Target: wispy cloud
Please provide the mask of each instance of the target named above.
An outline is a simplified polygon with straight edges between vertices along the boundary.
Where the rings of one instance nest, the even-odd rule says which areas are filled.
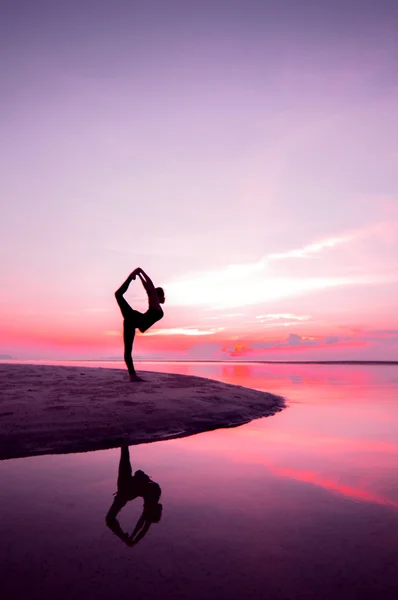
[[[238,273],[243,272],[249,273],[263,270],[270,262],[275,261],[294,258],[308,258],[313,255],[321,253],[324,249],[330,249],[340,245],[348,243],[359,237],[360,233],[350,234],[328,238],[308,244],[302,247],[278,253],[273,253],[266,255],[258,261],[254,263],[243,264],[239,265],[229,265],[228,270]]]
[[[258,321],[258,323],[262,324],[262,329],[272,329],[280,327],[285,327],[303,325],[307,325],[311,318],[309,315],[296,315],[289,313],[271,313],[273,314],[258,315],[255,317]]]
[[[287,321],[267,322],[261,321],[259,322],[263,325],[262,329],[272,329],[280,327],[287,327],[292,326],[296,327],[299,326],[308,325],[308,321]],[[313,320],[311,324],[314,324]]]
[[[376,224],[375,226],[355,232],[323,239],[305,245],[301,247],[278,253],[272,253],[255,262],[237,265],[230,265],[222,269],[201,273],[172,282],[166,287],[169,303],[179,306],[195,306],[210,307],[214,309],[229,309],[258,304],[310,293],[316,291],[345,286],[360,285],[367,285],[386,280],[380,275],[374,275],[366,273],[358,273],[350,275],[311,277],[286,276],[280,277],[267,273],[266,268],[271,262],[292,259],[307,259],[321,254],[338,246],[346,245],[355,240],[372,235],[379,235],[383,228],[383,224]]]
[[[227,314],[222,314],[214,316],[202,317],[203,320],[216,320],[228,318],[234,318],[238,317],[245,316],[245,313],[229,313]]]
[[[311,317],[307,315],[296,315],[288,313],[276,313],[272,314],[260,315],[256,316],[256,319],[259,319],[261,323],[261,321],[276,321],[280,320],[301,321],[308,321]]]
[[[223,327],[214,328],[205,330],[200,330],[196,328],[177,328],[159,329],[151,331],[145,333],[146,336],[173,335],[199,336],[212,335],[221,331],[225,329]]]
[[[286,252],[270,254],[267,258],[268,262],[274,260],[281,260],[291,258],[307,258],[314,254],[318,254],[323,250],[333,248],[340,245],[348,243],[354,240],[356,236],[353,234],[342,236],[327,238],[318,242],[312,243],[300,248],[291,250]]]
[[[210,282],[201,278],[172,284],[167,288],[169,303],[180,306],[208,306],[221,309],[253,305],[304,294],[320,290],[345,286],[367,284],[373,283],[380,280],[370,275],[365,276],[302,278],[274,277],[258,277],[249,281],[242,285],[242,281],[235,278],[226,278],[219,277],[219,280]]]

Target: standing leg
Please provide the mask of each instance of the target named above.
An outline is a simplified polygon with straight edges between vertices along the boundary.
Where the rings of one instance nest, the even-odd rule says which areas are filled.
[[[106,516],[106,522],[109,528],[120,538],[127,543],[129,539],[129,535],[123,531],[116,517],[119,512],[126,504],[128,500],[128,496],[126,493],[132,473],[129,454],[129,450],[128,446],[123,446],[121,449],[117,485],[117,493],[112,505]]]
[[[134,366],[133,362],[132,353],[133,343],[135,335],[135,329],[137,325],[136,321],[128,319],[127,321],[125,318],[123,326],[124,352],[124,359],[130,375],[130,380],[136,382],[145,381],[137,375]],[[142,313],[138,313],[138,311],[131,311],[139,316]]]
[[[132,470],[130,461],[129,450],[129,446],[123,446],[121,449],[121,454],[119,463],[118,478],[117,483],[118,491],[124,489],[129,481],[132,475]]]
[[[130,375],[131,380],[135,380],[137,377],[135,369],[133,364],[132,353],[133,343],[135,335],[135,329],[134,324],[130,321],[125,319],[123,323],[123,329],[124,351],[124,359],[128,370]]]

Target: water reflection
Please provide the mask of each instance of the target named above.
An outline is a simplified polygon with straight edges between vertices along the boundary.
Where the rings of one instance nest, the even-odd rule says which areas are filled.
[[[219,430],[185,438],[136,446],[131,449],[132,469],[128,448],[72,455],[35,457],[0,462],[0,577],[4,598],[36,600],[82,598],[105,599],[129,595],[133,589],[137,597],[188,598],[192,600],[222,598],[289,600],[300,598],[332,600],[398,598],[397,561],[398,501],[398,414],[396,370],[390,367],[281,365],[225,365],[198,365],[189,365],[192,374],[273,391],[288,398],[289,408],[268,419],[259,419],[239,428]],[[159,506],[160,488],[144,474],[149,473],[167,487],[167,516],[133,555],[124,548],[138,542],[161,514]],[[114,482],[120,454],[117,494],[107,516],[108,527],[123,541],[123,547],[103,523]],[[119,523],[129,510],[140,510],[143,502],[143,512],[136,526],[137,514],[124,533]],[[181,365],[150,365],[148,369],[178,372]],[[146,500],[145,490],[156,489],[153,505]],[[138,498],[136,506],[127,503]]]
[[[137,470],[132,476],[132,469],[130,459],[129,448],[126,446],[121,448],[117,484],[117,490],[113,503],[106,516],[106,524],[126,545],[131,546],[136,545],[147,533],[152,523],[158,523],[162,515],[162,505],[159,501],[161,494],[161,488],[156,482],[152,481],[148,475],[141,470]],[[124,531],[116,517],[123,507],[130,501],[140,497],[144,499],[143,511],[131,535]]]

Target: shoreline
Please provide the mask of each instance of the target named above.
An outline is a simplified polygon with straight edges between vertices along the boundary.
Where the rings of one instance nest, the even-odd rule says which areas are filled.
[[[274,415],[285,407],[285,400],[277,395],[201,377],[150,371],[139,371],[145,382],[131,384],[126,370],[97,367],[61,366],[2,363],[0,367],[0,459],[18,458],[46,454],[64,454],[114,448],[124,444],[133,445],[188,436],[220,428],[235,427],[249,422],[254,419]]]
[[[202,364],[272,364],[276,365],[280,364],[301,365],[338,365],[342,366],[346,365],[381,366],[398,366],[398,361],[367,361],[353,360],[345,361],[341,360],[329,361],[300,361],[284,360],[280,361],[270,360],[210,360],[166,359],[152,359],[143,358],[139,359],[134,359],[134,363],[159,363],[172,364],[176,363],[189,364],[193,364],[197,363]],[[124,363],[123,358],[117,358],[111,359],[107,358],[91,359],[28,359],[8,358],[6,359],[0,359],[0,365],[5,364],[13,365],[14,364],[35,364],[39,363],[45,365],[52,363]]]

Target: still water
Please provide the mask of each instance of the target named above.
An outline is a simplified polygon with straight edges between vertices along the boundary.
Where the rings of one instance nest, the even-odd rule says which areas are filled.
[[[162,516],[135,545],[128,545],[106,525],[105,518],[116,493],[120,449],[75,455],[35,457],[0,462],[0,586],[5,600],[21,598],[46,599],[114,598],[126,595],[140,598],[245,599],[394,599],[398,597],[398,367],[392,366],[288,365],[189,363],[140,363],[142,369],[198,375],[277,393],[286,398],[288,408],[272,417],[258,420],[235,429],[214,431],[182,439],[130,447],[131,467],[145,471],[161,488]],[[118,515],[121,531],[131,534],[143,510],[142,497],[128,502]]]

